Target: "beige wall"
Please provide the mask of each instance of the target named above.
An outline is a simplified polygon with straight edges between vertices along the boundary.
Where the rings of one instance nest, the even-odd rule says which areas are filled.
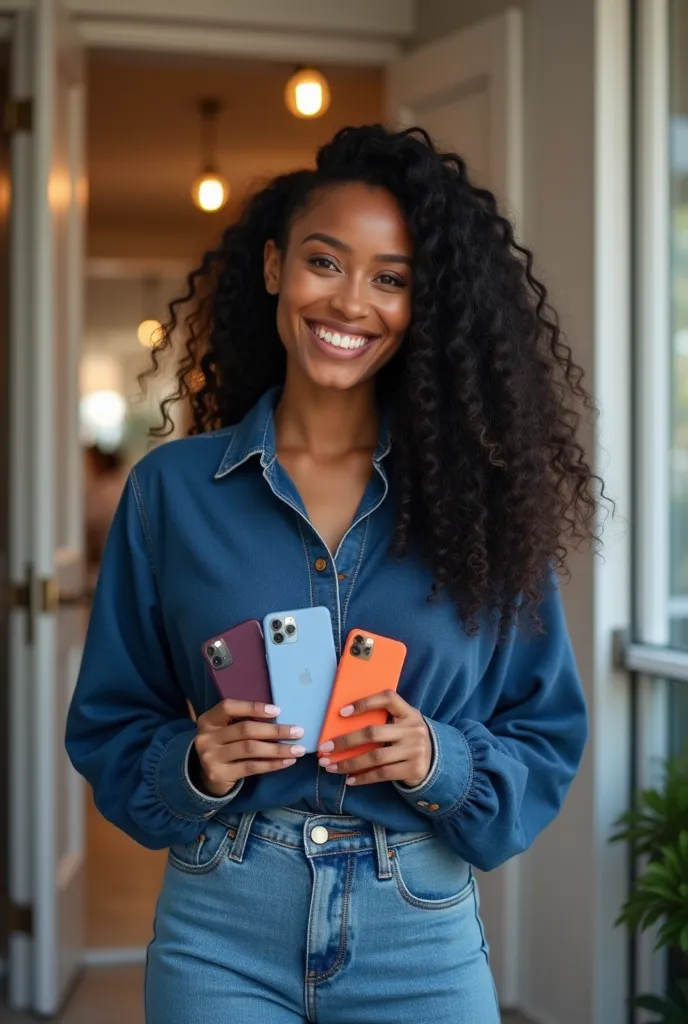
[[[476,21],[488,18],[503,11],[508,7],[526,7],[530,0],[514,0],[510,3],[505,0],[418,0],[418,29],[414,44],[433,41]]]

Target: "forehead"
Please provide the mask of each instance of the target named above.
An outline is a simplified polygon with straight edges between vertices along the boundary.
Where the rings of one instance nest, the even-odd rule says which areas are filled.
[[[394,196],[385,189],[356,183],[328,187],[317,192],[306,207],[295,216],[291,224],[290,241],[299,245],[312,232],[322,231],[335,236],[355,249],[371,247],[381,252],[380,242],[385,241],[384,251],[392,251],[410,255],[412,246],[409,232],[402,212]]]

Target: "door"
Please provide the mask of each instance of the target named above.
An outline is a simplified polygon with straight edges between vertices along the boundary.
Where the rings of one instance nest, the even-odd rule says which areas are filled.
[[[10,321],[11,390],[10,507],[11,594],[10,639],[10,893],[9,997],[13,1006],[48,1015],[56,1013],[77,972],[81,954],[83,867],[83,797],[81,784],[67,761],[63,740],[66,711],[77,673],[84,630],[85,610],[80,603],[83,575],[80,457],[78,437],[78,359],[81,336],[82,274],[82,236],[86,199],[83,165],[84,96],[83,55],[73,25],[57,0],[36,0],[31,9],[18,13],[12,43],[12,171]]]
[[[390,122],[400,126],[421,125],[443,146],[463,157],[477,182],[493,190],[512,219],[520,222],[522,207],[523,89],[522,78],[522,41],[521,12],[512,8],[502,15],[473,25],[440,41],[417,48],[393,63],[387,71],[387,111]],[[515,953],[519,946],[519,865],[516,859],[503,868],[481,878],[482,914],[491,948],[491,962],[502,1006],[514,1006],[517,1000],[518,965]]]

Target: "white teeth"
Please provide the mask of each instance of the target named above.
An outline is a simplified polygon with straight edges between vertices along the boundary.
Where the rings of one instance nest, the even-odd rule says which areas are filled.
[[[342,335],[338,333],[329,331],[323,326],[317,325],[313,325],[312,329],[318,337],[335,347],[346,349],[357,349],[361,348],[367,343],[368,339],[361,336],[354,336]]]

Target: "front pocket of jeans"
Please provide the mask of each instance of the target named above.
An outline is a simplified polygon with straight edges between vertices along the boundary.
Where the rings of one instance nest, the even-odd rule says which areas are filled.
[[[391,852],[391,863],[399,894],[410,905],[420,909],[441,910],[457,906],[469,898],[474,891],[475,883],[470,867],[438,838],[432,838],[394,848]]]
[[[234,830],[215,822],[208,822],[204,828],[204,832],[196,839],[189,843],[173,845],[170,849],[168,855],[168,863],[176,869],[190,874],[207,874],[215,870],[227,854],[235,835]]]

